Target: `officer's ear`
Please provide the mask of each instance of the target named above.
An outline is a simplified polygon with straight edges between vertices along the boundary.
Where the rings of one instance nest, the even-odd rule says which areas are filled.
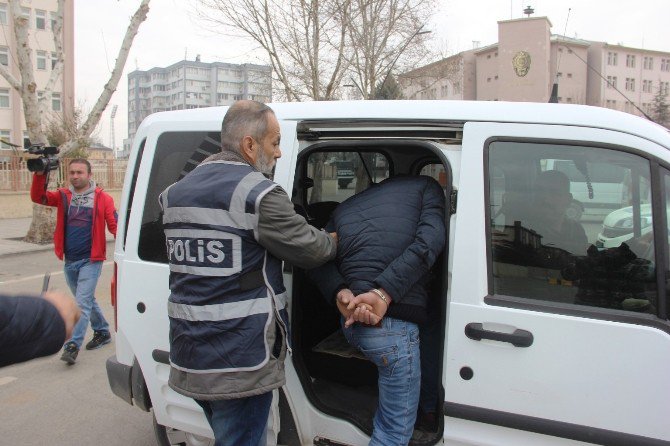
[[[241,149],[243,157],[252,164],[255,164],[257,156],[256,143],[253,137],[246,135],[248,136],[244,136],[241,142]]]

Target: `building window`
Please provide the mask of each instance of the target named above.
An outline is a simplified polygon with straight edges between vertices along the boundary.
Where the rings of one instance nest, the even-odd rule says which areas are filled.
[[[58,59],[57,54],[56,52],[51,52],[51,69],[54,69]]]
[[[660,82],[660,86],[661,94],[667,95],[669,93],[670,89],[670,83],[668,82]]]
[[[37,58],[37,64],[36,68],[39,70],[46,70],[46,52],[44,51],[38,51],[36,52]]]
[[[0,3],[0,25],[7,25],[8,22],[7,17],[8,17],[7,12],[7,4],[5,3]]]
[[[561,47],[559,47],[558,50],[559,53],[562,53],[563,52],[563,48]]]
[[[456,94],[460,94],[461,92],[461,86],[460,82],[457,82],[453,83],[453,93]]]
[[[607,63],[607,65],[616,66],[617,64],[617,53],[615,52],[608,52]]]
[[[46,30],[46,11],[40,10],[36,10],[35,13],[35,19],[36,29]]]
[[[489,76],[487,79],[487,82],[491,82],[491,78]]]
[[[572,103],[573,101],[574,100],[570,97],[567,98],[567,103]]]
[[[11,138],[10,130],[0,130],[0,149],[12,149],[12,145],[7,144],[11,142],[10,138]]]
[[[617,107],[616,100],[608,100],[610,99],[606,100],[606,107],[612,109],[616,109]]]
[[[617,77],[615,76],[607,76],[607,79],[608,83],[607,88],[617,88]]]
[[[635,66],[635,55],[627,55],[626,58],[626,66],[632,68],[636,67]]]
[[[30,8],[26,7],[21,7],[21,9],[22,17],[26,18],[28,21],[28,27],[30,27],[30,17],[31,15],[30,10],[31,12]]]
[[[562,72],[557,72],[557,77],[562,77]]]
[[[626,78],[626,80],[625,89],[628,91],[635,91],[635,79],[633,78]]]
[[[490,59],[491,58],[491,54],[488,54],[487,57],[487,59]]]
[[[0,62],[3,66],[8,67],[9,65],[9,51],[8,47],[2,46],[0,46]]]
[[[572,78],[572,73],[568,73],[567,76],[567,78]]]
[[[1,88],[0,89],[0,108],[9,108],[10,106],[10,102],[9,89]]]
[[[661,59],[661,71],[666,71],[664,72],[670,71],[670,59]]]
[[[652,92],[652,81],[650,80],[643,80],[643,92],[650,93]]]
[[[50,18],[50,29],[53,30],[55,29],[56,23],[58,16],[58,14],[54,12],[50,12],[49,14]]]
[[[62,107],[61,106],[61,97],[60,93],[52,93],[52,110],[60,112]]]
[[[649,56],[650,57],[645,56],[643,60],[643,68],[645,69],[652,70],[653,68],[653,57]]]

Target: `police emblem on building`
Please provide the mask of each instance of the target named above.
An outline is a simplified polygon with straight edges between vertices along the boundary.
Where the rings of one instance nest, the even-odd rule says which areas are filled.
[[[525,51],[520,51],[515,54],[512,60],[512,64],[516,75],[520,77],[524,77],[528,72],[530,68],[531,62],[531,57],[529,53]]]

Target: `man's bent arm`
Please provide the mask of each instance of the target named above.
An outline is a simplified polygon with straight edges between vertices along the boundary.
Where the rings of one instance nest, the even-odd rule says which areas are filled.
[[[287,194],[282,188],[276,187],[262,198],[259,207],[258,242],[275,256],[289,263],[304,269],[315,268],[334,258],[336,253],[336,242],[329,234],[308,224],[306,220],[295,212],[294,207]]]
[[[402,255],[395,259],[375,280],[376,284],[387,291],[395,302],[401,302],[403,297],[414,284],[428,272],[433,265],[437,257],[443,251],[445,240],[445,205],[444,194],[438,183],[434,181],[429,181],[424,190],[420,221],[417,228],[414,240],[405,250]]]
[[[109,230],[116,238],[118,216],[117,212],[115,208],[113,199],[110,195],[106,194],[106,201],[104,210],[106,223]]]
[[[61,196],[60,192],[46,191],[46,175],[34,173],[30,191],[31,200],[35,203],[48,206],[57,206],[61,200]]]
[[[55,306],[51,303],[39,297],[27,296],[23,297],[0,295],[0,367],[55,353],[59,351],[65,341],[66,331],[65,323]]]

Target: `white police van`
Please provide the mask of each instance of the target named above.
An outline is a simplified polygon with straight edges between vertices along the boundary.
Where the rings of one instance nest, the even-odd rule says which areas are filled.
[[[431,298],[440,347],[438,357],[430,358],[440,379],[431,391],[439,396],[438,421],[411,440],[414,445],[553,445],[557,444],[670,445],[670,359],[668,210],[670,206],[670,134],[661,127],[631,115],[600,108],[572,105],[486,102],[421,101],[345,102],[273,104],[281,126],[281,156],[273,179],[289,192],[297,208],[313,225],[323,225],[338,202],[391,175],[430,174],[444,186],[447,209],[447,244],[433,271]],[[153,414],[159,444],[211,444],[212,433],[198,405],[168,388],[168,269],[158,194],[219,148],[219,131],[226,107],[152,114],[143,121],[135,136],[124,187],[115,252],[114,306],[116,330],[116,355],[108,360],[107,369],[111,390],[125,401]],[[281,445],[365,445],[369,440],[377,396],[376,369],[341,342],[336,309],[328,307],[300,268],[284,265],[292,327],[293,354],[287,360],[287,382],[280,397]],[[533,213],[550,212],[535,205],[535,181],[550,164],[549,160],[569,161],[578,166],[584,178],[610,170],[629,179],[624,206],[630,207],[630,237],[618,246],[595,247],[604,217],[554,216],[545,226],[530,225]],[[337,160],[354,163],[355,177],[345,189],[338,186]],[[554,241],[568,227],[574,240]]]

